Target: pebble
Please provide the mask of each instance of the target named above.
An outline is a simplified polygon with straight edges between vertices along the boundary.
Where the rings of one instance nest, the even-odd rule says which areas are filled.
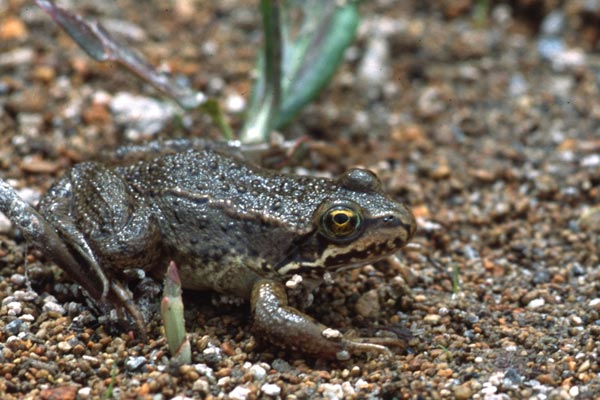
[[[66,353],[70,352],[71,351],[73,346],[67,341],[62,341],[57,344],[57,347],[61,352]]]
[[[12,335],[16,335],[21,332],[22,329],[24,324],[22,320],[20,319],[16,319],[7,324],[5,328],[8,333]]]
[[[225,101],[225,108],[228,112],[233,113],[240,113],[245,110],[246,106],[246,99],[237,93],[233,93],[228,95]]]
[[[364,55],[358,67],[358,74],[359,84],[367,90],[365,94],[371,98],[376,98],[379,94],[383,85],[388,79],[390,74],[389,59],[390,48],[387,38],[381,35],[375,35],[368,39]]]
[[[265,379],[267,372],[262,366],[255,364],[251,366],[249,371],[253,378],[258,381]]]
[[[207,348],[203,350],[203,355],[206,360],[207,361],[211,363],[218,363],[223,357],[223,355],[221,349],[211,344],[207,347]]]
[[[0,40],[15,40],[24,39],[28,34],[26,26],[21,19],[14,17],[9,17],[4,19],[0,25]]]
[[[77,395],[78,398],[83,400],[91,398],[91,394],[92,390],[90,387],[83,387],[78,390]]]
[[[10,232],[12,227],[12,224],[10,220],[2,213],[0,213],[0,233],[5,234]]]
[[[205,364],[201,363],[198,364],[194,364],[194,368],[199,375],[205,376],[211,379],[214,379],[214,370]]]
[[[438,325],[442,317],[440,316],[442,315],[434,314],[429,314],[424,317],[424,321],[429,323],[433,325]]]
[[[175,115],[174,108],[168,104],[149,97],[145,97],[124,92],[120,92],[110,100],[109,106],[117,123],[126,127],[126,135],[129,140],[133,141],[150,138],[163,129],[166,123],[172,119]]]
[[[17,316],[21,314],[23,309],[21,302],[16,301],[12,301],[14,302],[11,302],[6,305],[7,309],[7,314],[11,316]]]
[[[336,400],[344,398],[344,393],[342,388],[340,384],[333,384],[325,383],[318,386],[321,391],[322,389],[322,394],[323,398],[330,400]]]
[[[13,50],[0,53],[0,67],[7,67],[5,68],[13,67],[25,64],[32,64],[35,56],[35,52],[30,48],[18,48]]]
[[[544,298],[537,298],[532,300],[527,304],[527,308],[532,309],[538,308],[544,305],[545,303],[545,302]]]
[[[42,310],[49,313],[55,313],[59,315],[65,315],[66,312],[63,306],[54,302],[50,301],[44,303]]]
[[[127,370],[131,371],[135,371],[140,369],[142,367],[147,363],[147,359],[145,357],[141,356],[136,356],[138,357],[128,357],[126,361],[126,366]]]
[[[376,318],[380,315],[381,307],[379,300],[379,296],[377,290],[373,289],[368,291],[361,295],[356,304],[356,310],[358,314],[366,318]]]
[[[210,385],[207,379],[203,377],[202,377],[194,381],[192,388],[193,391],[198,392],[201,394],[206,394],[208,393],[210,389]]]
[[[244,400],[248,397],[251,392],[252,391],[248,388],[244,386],[236,386],[228,395],[231,400]]]
[[[281,392],[281,388],[278,385],[269,383],[266,383],[261,386],[261,390],[263,394],[269,396],[274,397],[279,396]]]
[[[16,273],[11,275],[10,280],[13,284],[20,286],[21,286],[26,282],[26,278],[25,275]]]
[[[453,390],[454,397],[458,400],[466,400],[471,398],[473,394],[473,392],[471,388],[470,382],[465,382],[464,384],[460,385],[454,387]]]

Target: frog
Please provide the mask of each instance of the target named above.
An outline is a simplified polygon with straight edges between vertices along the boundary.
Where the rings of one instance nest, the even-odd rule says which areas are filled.
[[[66,270],[97,302],[110,305],[122,315],[129,314],[142,332],[145,328],[144,318],[135,303],[127,283],[128,271],[140,269],[157,279],[163,279],[168,263],[173,261],[178,269],[183,288],[198,291],[209,290],[249,301],[253,333],[277,347],[297,351],[318,358],[344,360],[361,353],[391,354],[389,347],[395,344],[390,338],[354,338],[329,328],[305,313],[289,305],[286,284],[292,276],[319,283],[331,274],[371,264],[396,253],[410,241],[416,230],[415,218],[409,207],[386,194],[378,177],[368,169],[352,168],[335,178],[298,175],[263,168],[222,146],[206,146],[186,149],[180,145],[178,151],[153,154],[148,158],[113,166],[93,160],[76,164],[51,186],[38,205],[39,218],[35,219],[45,233],[42,248],[56,264]]]

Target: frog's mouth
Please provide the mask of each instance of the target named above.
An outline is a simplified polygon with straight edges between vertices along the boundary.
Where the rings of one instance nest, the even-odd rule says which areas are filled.
[[[319,251],[320,256],[311,259],[302,256],[300,249],[298,249],[275,266],[275,270],[281,275],[301,274],[312,275],[321,275],[325,272],[339,272],[360,267],[387,257],[400,249],[406,242],[406,238],[400,236],[381,242],[374,242],[370,241],[365,243],[358,241],[345,246],[334,245],[330,243]]]

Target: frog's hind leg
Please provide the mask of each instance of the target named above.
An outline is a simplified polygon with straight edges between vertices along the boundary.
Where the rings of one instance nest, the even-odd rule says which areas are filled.
[[[92,285],[86,273],[82,269],[80,264],[66,244],[62,237],[56,231],[51,223],[37,211],[22,199],[18,195],[6,182],[0,180],[0,211],[6,214],[13,223],[20,228],[27,240],[38,247],[46,256],[64,269],[70,276],[81,284],[93,298],[99,299],[103,293],[96,285]]]
[[[59,241],[70,249],[65,255],[58,259],[52,260],[69,272],[75,269],[82,271],[87,265],[96,279],[100,281],[102,289],[100,293],[97,283],[87,273],[83,273],[83,278],[74,277],[96,301],[106,301],[110,288],[109,280],[102,270],[82,232],[77,228],[70,209],[73,203],[73,196],[71,180],[63,178],[50,189],[40,203],[39,208],[48,222],[56,232],[60,238],[55,239],[55,243]],[[71,262],[76,259],[77,268],[70,267]]]
[[[123,178],[112,170],[98,163],[82,163],[77,165],[64,177],[54,185],[40,203],[40,211],[47,219],[82,269],[86,272],[75,278],[90,294],[96,301],[103,302],[108,301],[120,311],[124,309],[132,316],[142,333],[144,333],[144,320],[133,301],[133,296],[125,286],[118,283],[123,276],[122,272],[129,268],[137,268],[148,269],[162,254],[147,250],[158,248],[157,243],[161,235],[152,220],[152,216],[138,199],[135,193]]]

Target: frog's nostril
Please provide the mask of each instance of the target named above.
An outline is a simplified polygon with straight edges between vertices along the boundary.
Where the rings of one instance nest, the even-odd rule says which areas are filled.
[[[388,215],[383,218],[384,223],[389,224],[396,222],[396,217],[392,215]]]

